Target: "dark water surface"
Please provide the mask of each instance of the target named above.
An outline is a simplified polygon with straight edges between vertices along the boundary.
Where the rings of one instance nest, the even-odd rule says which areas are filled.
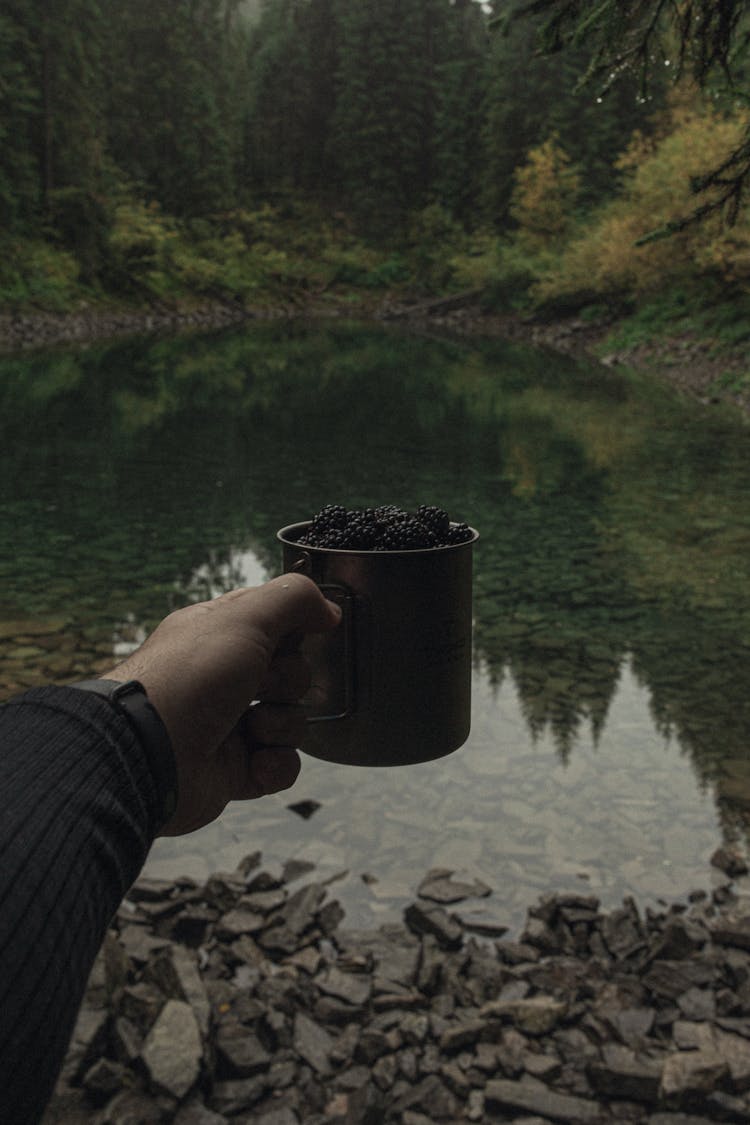
[[[0,689],[5,697],[35,682],[66,682],[109,667],[171,608],[278,572],[277,527],[309,516],[326,502],[362,505],[438,503],[476,527],[474,719],[466,747],[437,763],[391,770],[346,769],[307,758],[295,791],[228,810],[218,823],[180,841],[157,841],[148,864],[153,874],[204,876],[259,848],[271,867],[292,855],[314,861],[325,877],[347,872],[335,887],[354,924],[393,916],[429,866],[443,866],[480,876],[495,889],[485,908],[514,929],[539,892],[561,889],[593,891],[609,906],[630,892],[642,903],[679,898],[720,878],[708,860],[723,838],[745,851],[750,820],[750,449],[748,429],[729,409],[700,407],[648,382],[504,343],[458,343],[362,328],[272,325],[241,332],[0,360],[0,637]],[[321,805],[307,821],[286,806],[307,798]]]

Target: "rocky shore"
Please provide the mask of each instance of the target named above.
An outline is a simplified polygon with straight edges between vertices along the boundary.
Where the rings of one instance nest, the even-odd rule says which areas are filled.
[[[83,308],[76,312],[60,314],[49,312],[0,313],[0,352],[14,352],[68,344],[84,344],[134,335],[165,334],[195,330],[219,329],[258,316],[239,305],[216,302],[205,302],[187,306],[151,306],[143,309],[113,308],[108,310],[97,307]]]
[[[445,1122],[590,1125],[618,1122],[676,1125],[750,1121],[750,907],[730,879],[744,867],[731,856],[720,856],[729,879],[710,895],[698,891],[662,912],[640,912],[631,900],[605,914],[594,896],[556,893],[531,907],[522,933],[511,937],[477,910],[491,889],[442,869],[428,872],[400,921],[371,931],[347,930],[342,909],[310,864],[292,860],[276,873],[263,869],[256,853],[231,873],[215,874],[204,883],[142,879],[134,885],[114,921],[95,966],[66,1064],[43,1125],[156,1125],[220,1125],[225,1122],[259,1125],[428,1125]]]

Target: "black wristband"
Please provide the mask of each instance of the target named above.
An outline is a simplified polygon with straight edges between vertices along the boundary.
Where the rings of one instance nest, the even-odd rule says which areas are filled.
[[[163,801],[160,824],[166,823],[174,813],[177,803],[177,776],[173,749],[168,732],[157,710],[149,700],[144,686],[137,680],[122,682],[105,679],[92,679],[78,682],[68,686],[100,695],[126,717],[148,755]]]

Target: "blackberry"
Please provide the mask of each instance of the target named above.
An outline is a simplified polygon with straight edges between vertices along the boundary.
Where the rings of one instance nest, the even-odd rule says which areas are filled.
[[[307,529],[297,541],[303,545],[331,549],[378,551],[420,550],[467,542],[472,538],[472,532],[466,523],[451,524],[447,511],[435,506],[421,504],[416,513],[407,511],[395,505],[384,505],[374,508],[348,510],[341,505],[326,505],[313,517]]]
[[[347,519],[349,514],[346,508],[340,505],[329,504],[323,507],[312,520],[310,530],[315,533],[321,533],[332,528],[342,528],[346,526]]]
[[[346,527],[347,545],[350,549],[370,550],[375,547],[378,537],[379,530],[375,519],[366,510],[352,512]]]
[[[450,520],[447,512],[439,507],[422,504],[417,510],[417,515],[421,522],[433,532],[438,539],[443,540],[448,533],[450,528]]]
[[[394,530],[398,543],[398,549],[406,550],[423,549],[436,545],[436,538],[417,517],[411,516],[400,522]]]
[[[331,527],[318,534],[313,545],[330,549],[345,549],[348,545],[347,539],[348,534],[345,528]]]
[[[387,551],[401,549],[401,534],[399,529],[396,525],[388,526],[381,526],[376,549]]]
[[[446,542],[450,545],[457,544],[469,541],[472,537],[472,532],[468,525],[464,522],[460,522],[451,526],[448,533]]]
[[[376,508],[374,511],[375,516],[379,521],[389,523],[408,515],[404,510],[399,508],[395,505],[384,505]]]

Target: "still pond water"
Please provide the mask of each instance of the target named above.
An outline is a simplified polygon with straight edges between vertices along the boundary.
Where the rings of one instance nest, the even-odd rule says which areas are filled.
[[[596,893],[610,907],[630,893],[644,907],[723,879],[708,861],[723,839],[746,851],[750,812],[750,446],[747,427],[729,409],[700,407],[646,381],[503,343],[460,343],[347,325],[336,327],[268,325],[242,332],[0,359],[0,500],[3,532],[0,550],[0,690],[5,697],[36,682],[66,682],[109,667],[172,607],[270,576],[280,569],[275,531],[333,501],[351,506],[438,503],[482,532],[475,556],[473,728],[465,748],[436,763],[390,770],[348,769],[305,758],[297,788],[254,804],[232,806],[216,824],[181,840],[156,841],[147,867],[154,875],[203,877],[260,848],[270,869],[292,856],[313,861],[322,877],[342,875],[332,888],[355,926],[395,918],[428,868],[442,866],[479,877],[495,890],[481,908],[515,932],[538,894],[563,889]],[[320,803],[314,815],[304,820],[287,806],[302,799]]]

